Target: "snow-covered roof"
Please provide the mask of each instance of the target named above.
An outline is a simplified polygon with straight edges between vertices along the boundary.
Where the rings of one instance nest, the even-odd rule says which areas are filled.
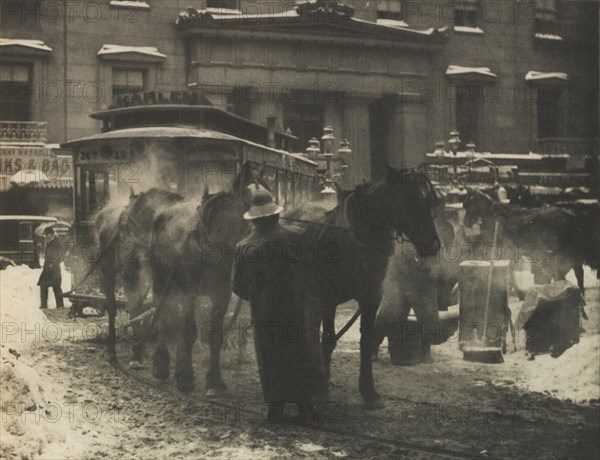
[[[526,81],[535,81],[540,80],[555,79],[567,81],[570,79],[567,73],[559,72],[542,72],[530,70],[526,75],[525,78]]]
[[[497,75],[492,72],[488,67],[469,67],[454,65],[449,65],[446,71],[446,75],[459,75],[476,74],[493,78],[497,78]]]
[[[456,32],[463,33],[480,34],[484,34],[484,32],[481,28],[477,27],[462,26],[458,26],[454,25],[453,30]]]
[[[377,19],[375,24],[388,27],[409,27],[407,23],[403,21],[391,19]]]
[[[135,53],[150,56],[162,58],[166,58],[166,55],[159,52],[157,48],[153,47],[132,46],[128,46],[109,44],[104,44],[97,54],[100,55],[108,55],[128,53]]]
[[[145,10],[150,9],[150,5],[145,1],[125,0],[113,0],[108,4],[112,7],[117,7],[135,9]]]
[[[19,46],[26,47],[49,52],[53,50],[48,46],[41,40],[21,39],[16,39],[0,38],[0,46]]]

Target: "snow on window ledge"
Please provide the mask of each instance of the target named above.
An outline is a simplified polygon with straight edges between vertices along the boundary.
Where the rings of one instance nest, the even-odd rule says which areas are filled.
[[[553,34],[538,33],[534,33],[534,38],[542,40],[558,41],[562,41],[563,39],[561,36]]]
[[[459,26],[454,26],[453,28],[454,32],[460,33],[471,34],[484,34],[484,32],[481,28],[477,27]]]
[[[109,6],[115,8],[128,9],[145,10],[149,10],[150,6],[147,2],[143,1],[127,0],[111,0]]]

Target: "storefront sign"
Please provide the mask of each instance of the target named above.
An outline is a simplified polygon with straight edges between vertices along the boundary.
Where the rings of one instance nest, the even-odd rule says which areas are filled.
[[[72,178],[72,159],[68,156],[63,156],[59,157],[51,149],[43,148],[19,147],[0,147],[0,173],[6,176],[15,174],[22,170],[29,170],[42,171],[49,179],[54,180],[60,179],[65,180]]]

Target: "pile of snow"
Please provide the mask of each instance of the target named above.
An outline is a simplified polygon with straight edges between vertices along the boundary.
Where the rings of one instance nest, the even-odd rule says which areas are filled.
[[[600,335],[596,334],[582,337],[579,343],[574,345],[557,358],[553,358],[549,355],[537,355],[533,361],[528,361],[523,367],[522,381],[516,383],[524,390],[546,393],[560,399],[568,399],[579,403],[583,403],[595,400],[600,400],[600,366],[598,365],[600,357]]]
[[[56,331],[50,330],[47,326],[48,320],[43,310],[40,310],[40,289],[37,285],[42,269],[32,269],[24,265],[8,267],[0,273],[0,318],[2,335],[1,344],[17,344],[21,347],[42,340],[45,335],[54,337]],[[62,266],[63,290],[70,289],[71,274]],[[50,287],[48,303],[50,309],[56,308],[53,292]],[[65,307],[70,307],[70,302],[65,298]]]
[[[39,309],[40,299],[39,288],[36,284],[42,269],[33,270],[26,266],[10,266],[0,273],[0,318],[2,335],[1,340],[2,345],[10,344],[17,345],[21,348],[41,339],[42,331],[48,320],[43,311]]]
[[[61,420],[60,414],[56,410],[56,404],[46,403],[43,382],[38,373],[32,368],[19,361],[16,356],[8,352],[8,346],[2,346],[1,351],[0,369],[1,411],[2,420],[0,424],[0,458],[12,458],[29,459],[38,458],[48,444],[65,441],[65,420]]]

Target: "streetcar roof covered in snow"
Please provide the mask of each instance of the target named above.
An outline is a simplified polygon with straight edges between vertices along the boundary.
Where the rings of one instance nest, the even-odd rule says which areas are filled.
[[[262,150],[274,153],[282,157],[293,158],[308,165],[314,166],[316,163],[299,155],[290,153],[282,150],[272,148],[244,139],[240,138],[224,133],[212,130],[190,126],[151,126],[122,129],[101,133],[74,140],[61,144],[62,148],[76,148],[93,141],[128,140],[192,139],[205,140],[221,140],[259,148]]]

